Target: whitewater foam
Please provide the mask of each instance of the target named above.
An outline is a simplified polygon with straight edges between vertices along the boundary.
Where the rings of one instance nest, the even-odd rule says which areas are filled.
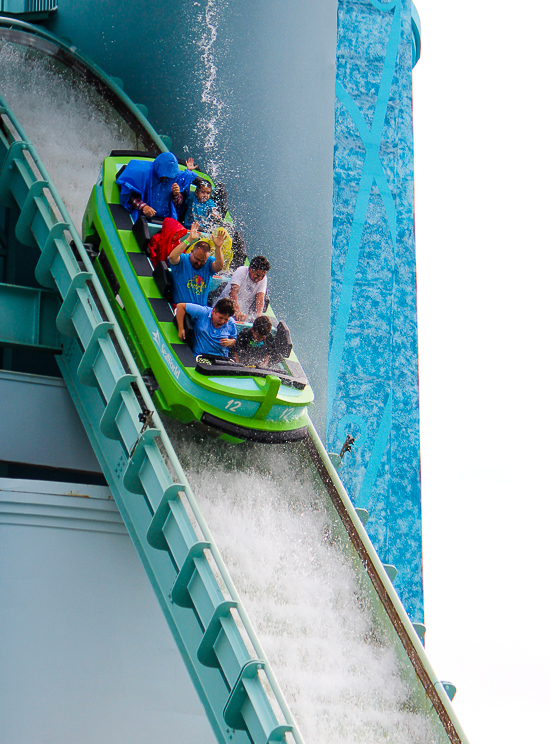
[[[247,443],[235,446],[201,436],[168,419],[166,425],[215,539],[306,742],[310,744],[383,744],[433,744],[447,739],[432,719],[420,712],[421,704],[408,680],[409,673],[395,651],[396,636],[378,625],[366,576],[348,546],[347,537],[301,445],[270,446]],[[5,44],[0,50],[0,62],[5,70],[0,89],[38,150],[75,222],[79,224],[105,152],[114,147],[131,147],[132,138],[93,92],[48,61]]]
[[[28,137],[35,147],[62,198],[75,225],[79,229],[88,199],[105,157],[113,149],[140,149],[139,143],[126,122],[103,100],[95,89],[57,60],[37,51],[7,42],[0,42],[0,66],[2,70],[0,93],[21,123]]]
[[[396,635],[389,636],[377,622],[363,570],[349,548],[347,537],[301,445],[269,446],[247,443],[236,446],[198,437],[180,425],[168,420],[164,421],[209,526],[280,685],[306,741],[316,744],[370,742],[377,744],[390,741],[396,744],[430,744],[441,740],[437,728],[419,709],[407,680],[407,674],[394,649]]]

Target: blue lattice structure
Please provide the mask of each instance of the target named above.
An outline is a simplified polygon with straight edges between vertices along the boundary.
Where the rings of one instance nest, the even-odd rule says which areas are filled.
[[[367,530],[382,560],[398,568],[395,585],[413,621],[423,622],[417,339],[414,222],[412,109],[411,76],[420,51],[419,20],[409,0],[381,3],[376,0],[339,0],[338,25],[334,170],[331,329],[328,375],[327,445],[338,452],[348,434],[356,438],[351,452],[345,455],[340,473],[356,507],[369,511]]]

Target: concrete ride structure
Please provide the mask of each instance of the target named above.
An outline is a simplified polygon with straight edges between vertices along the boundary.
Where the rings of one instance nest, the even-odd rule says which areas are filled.
[[[293,131],[302,156],[293,173],[274,166],[260,147],[257,152],[255,188],[260,192],[263,162],[280,194],[314,171],[317,154],[321,185],[311,184],[316,200],[307,218],[285,211],[288,226],[306,218],[305,232],[318,229],[320,271],[313,271],[312,294],[298,300],[310,307],[330,268],[330,226],[334,234],[331,308],[326,291],[318,301],[319,317],[327,321],[332,307],[330,356],[316,378],[328,380],[327,444],[336,450],[348,432],[356,436],[355,468],[344,458],[341,477],[356,505],[370,511],[369,522],[358,516],[315,428],[288,455],[323,519],[320,535],[331,535],[326,548],[346,570],[353,601],[366,616],[360,642],[392,658],[381,684],[356,704],[340,707],[346,693],[320,694],[311,711],[293,679],[302,675],[305,657],[330,658],[300,642],[266,655],[273,641],[256,614],[233,554],[203,516],[206,501],[192,489],[172,427],[161,419],[103,292],[68,208],[69,198],[39,150],[40,130],[18,89],[29,83],[3,83],[0,89],[0,327],[3,434],[0,440],[0,521],[2,561],[2,739],[13,744],[32,742],[300,742],[316,740],[321,720],[327,740],[345,741],[362,729],[383,740],[467,741],[449,703],[450,687],[438,680],[423,650],[414,270],[410,74],[419,50],[419,25],[407,3],[325,2],[317,18],[324,46],[336,43],[336,140],[325,112],[334,105],[334,67],[321,81],[313,111],[320,122],[316,130],[292,119],[291,103],[304,95],[283,63],[276,84],[288,91],[285,146]],[[99,100],[83,116],[93,122],[98,110],[135,149],[158,152],[182,135],[165,111],[154,124],[169,136],[160,137],[145,116],[158,102],[158,88],[143,87],[140,107],[121,91],[120,81],[104,73],[119,53],[89,31],[109,24],[95,17],[85,30],[78,14],[90,4],[77,1],[51,16],[44,30],[7,17],[0,19],[0,65],[11,73],[19,66],[42,68],[80,91],[73,101]],[[125,72],[150,75],[162,39],[147,29]],[[255,17],[253,41],[276,58],[273,29]],[[280,292],[302,266],[303,255],[281,256]],[[215,9],[219,32],[226,12],[237,22],[237,10],[208,2],[200,12],[210,30]],[[231,525],[228,513],[226,527],[238,549],[248,547],[257,565],[268,558],[252,554],[252,536]],[[301,48],[289,2],[289,58],[298,60]],[[331,193],[330,175],[334,141],[334,222],[326,219]],[[367,330],[354,319],[369,302],[373,310]],[[123,23],[108,42],[124,49]],[[273,533],[261,537],[268,554],[276,551]],[[183,75],[179,67],[167,73],[165,88]],[[291,544],[282,558],[292,564],[299,554]],[[299,624],[296,609],[285,618],[289,626]],[[362,696],[368,674],[355,677]],[[252,237],[258,229],[253,212],[248,220]],[[71,33],[71,43],[46,30]],[[369,337],[359,356],[357,338]],[[337,655],[351,662],[344,643]],[[353,634],[344,612],[340,626]],[[51,129],[43,141],[63,137]],[[390,563],[398,569],[395,590]],[[405,540],[403,520],[409,525],[410,540]],[[139,8],[134,24],[145,24]],[[144,426],[144,410],[154,413]],[[397,706],[381,719],[385,706]]]

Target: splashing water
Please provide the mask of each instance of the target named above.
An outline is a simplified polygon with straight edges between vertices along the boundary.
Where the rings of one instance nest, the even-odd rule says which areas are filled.
[[[40,52],[7,42],[0,42],[0,67],[2,71],[0,92],[20,122],[43,162],[60,194],[75,225],[79,228],[88,199],[106,154],[112,149],[143,149],[128,125],[101,97],[93,87],[64,65],[53,58]]]
[[[420,710],[394,648],[395,640],[377,623],[370,596],[347,548],[347,539],[300,444],[271,447],[246,443],[236,447],[209,439],[201,440],[175,422],[164,421],[204,515],[306,742],[313,744],[354,743],[431,744],[448,740]]]
[[[397,637],[379,624],[364,574],[349,550],[348,541],[309,460],[300,444],[280,446],[245,444],[234,446],[209,438],[205,439],[172,420],[164,422],[205,516],[304,738],[310,744],[434,744],[448,741],[440,725],[421,711],[422,706],[395,649]],[[6,44],[0,51],[3,74],[1,91],[34,143],[75,221],[79,223],[105,151],[113,147],[126,147],[134,143],[133,135],[88,86],[60,69],[51,61]]]
[[[203,14],[199,15],[199,22],[205,26],[205,30],[197,43],[202,53],[201,58],[203,62],[201,101],[207,105],[207,115],[201,118],[198,123],[198,128],[204,138],[204,148],[211,156],[207,164],[207,169],[215,180],[220,172],[220,164],[217,158],[219,127],[223,114],[225,106],[217,87],[217,68],[214,51],[219,20],[226,3],[219,0],[208,0]]]

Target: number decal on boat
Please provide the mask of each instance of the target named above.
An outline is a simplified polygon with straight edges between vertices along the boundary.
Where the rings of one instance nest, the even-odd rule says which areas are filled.
[[[227,404],[226,403],[225,409],[230,411],[231,412],[236,412],[241,406],[241,402],[238,400],[230,399]]]
[[[279,416],[279,420],[289,421],[294,417],[290,415],[292,414],[294,409],[290,407],[288,407],[284,409],[283,410]]]

